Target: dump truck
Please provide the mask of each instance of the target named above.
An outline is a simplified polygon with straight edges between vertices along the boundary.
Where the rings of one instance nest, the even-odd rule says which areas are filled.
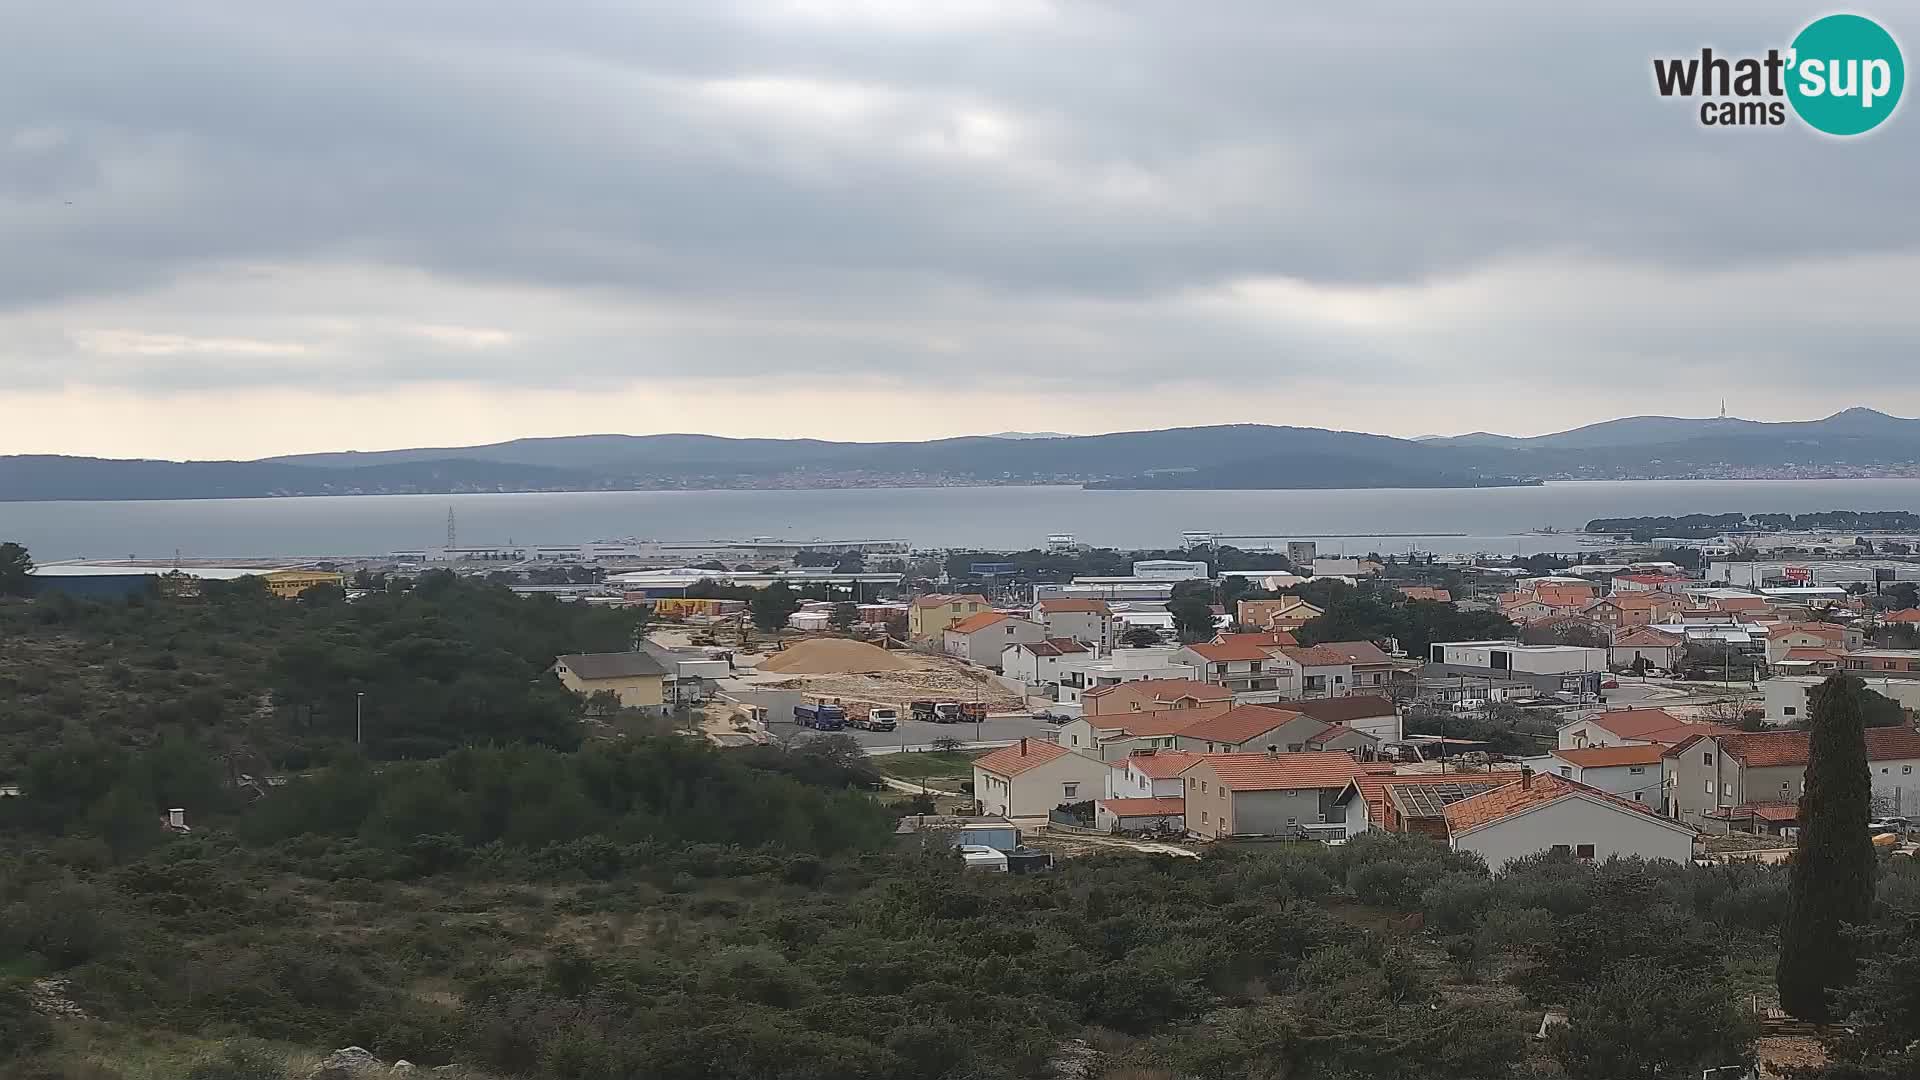
[[[804,700],[794,707],[794,720],[797,725],[820,731],[839,731],[847,726],[847,709],[837,701]]]
[[[896,730],[899,718],[899,710],[894,706],[862,701],[855,701],[847,704],[848,719],[852,727],[861,730],[884,732]]]

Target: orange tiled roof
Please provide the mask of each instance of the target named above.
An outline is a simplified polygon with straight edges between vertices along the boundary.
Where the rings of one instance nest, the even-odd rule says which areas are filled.
[[[1673,647],[1684,643],[1684,638],[1647,627],[1636,627],[1615,638],[1611,644],[1615,647],[1630,647],[1634,646],[1655,647]]]
[[[1005,613],[988,611],[976,614],[963,619],[947,628],[949,633],[970,634],[985,629],[1009,618]]]
[[[1593,747],[1577,749],[1560,749],[1552,751],[1553,756],[1583,768],[1595,768],[1634,765],[1660,764],[1666,749],[1662,744],[1607,747]]]
[[[1330,724],[1307,740],[1307,745],[1323,745],[1332,740],[1357,731],[1358,730],[1342,724]],[[1379,741],[1377,737],[1365,732],[1360,732],[1375,744]]]
[[[1840,654],[1834,650],[1814,647],[1797,646],[1789,649],[1783,659],[1788,660],[1826,661],[1838,662]]]
[[[1809,756],[1810,733],[1806,731],[1781,731],[1750,733],[1738,731],[1717,736],[1717,740],[1723,752],[1739,760],[1748,767],[1806,766]],[[1920,732],[1904,727],[1868,728],[1864,734],[1868,761],[1920,760]],[[1676,755],[1692,744],[1692,740],[1669,749],[1668,754]]]
[[[1349,724],[1356,719],[1395,715],[1397,709],[1391,699],[1376,695],[1354,695],[1346,697],[1309,699],[1287,702],[1283,706],[1286,710],[1306,715],[1328,724]]]
[[[1231,692],[1219,686],[1188,679],[1158,679],[1154,680],[1138,680],[1094,688],[1083,693],[1082,697],[1098,697],[1123,689],[1129,689],[1143,693],[1156,702],[1172,701],[1184,697],[1193,697],[1201,701],[1219,701],[1231,699]]]
[[[1186,751],[1158,749],[1150,752],[1133,754],[1117,764],[1135,769],[1145,776],[1156,779],[1165,779],[1179,775],[1205,755]]]
[[[1211,767],[1224,787],[1234,791],[1294,790],[1316,788],[1343,789],[1360,774],[1354,759],[1344,751],[1268,754],[1263,753],[1206,755],[1204,761],[1189,768]]]
[[[1127,737],[1154,737],[1181,734],[1191,725],[1199,722],[1193,714],[1199,710],[1178,709],[1126,714],[1122,717],[1114,718],[1113,728],[1121,732]],[[1091,719],[1097,729],[1106,730],[1100,723],[1110,718],[1097,716]]]
[[[1483,827],[1525,811],[1573,795],[1588,796],[1645,816],[1650,819],[1690,832],[1694,830],[1654,813],[1651,808],[1553,774],[1536,774],[1449,805],[1443,810],[1450,831],[1463,832]]]
[[[1298,718],[1301,714],[1283,708],[1252,704],[1236,707],[1214,716],[1197,721],[1180,732],[1183,737],[1236,744],[1288,723]]]
[[[1057,744],[1033,739],[1023,739],[1013,745],[1000,748],[974,761],[975,767],[999,776],[1012,777],[1053,761],[1073,751]]]
[[[1391,663],[1391,658],[1371,641],[1333,641],[1321,643],[1313,648],[1330,650],[1342,654],[1347,662],[1359,665],[1374,665]]]
[[[1184,798],[1180,796],[1167,797],[1119,798],[1099,800],[1097,805],[1120,817],[1173,815],[1184,813]]]
[[[1401,586],[1398,590],[1403,596],[1410,600],[1425,600],[1446,603],[1452,602],[1451,592],[1447,589],[1427,586]]]
[[[1325,644],[1308,647],[1290,647],[1281,649],[1282,653],[1303,667],[1320,666],[1336,666],[1348,664],[1347,656],[1341,651]]]
[[[1886,613],[1881,618],[1884,623],[1920,623],[1920,608],[1909,608]]]
[[[1203,643],[1186,646],[1189,650],[1211,662],[1248,661],[1262,661],[1270,659],[1270,654],[1264,649],[1252,643]]]
[[[1680,726],[1684,721],[1659,708],[1630,708],[1619,710],[1604,711],[1585,718],[1621,738],[1641,738],[1647,733]]]
[[[1267,649],[1279,646],[1294,646],[1299,643],[1292,633],[1281,630],[1268,631],[1217,635],[1213,643],[1218,645],[1237,644],[1250,644]]]

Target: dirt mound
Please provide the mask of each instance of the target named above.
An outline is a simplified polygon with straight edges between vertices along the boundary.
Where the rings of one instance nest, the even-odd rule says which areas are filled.
[[[844,639],[813,639],[796,644],[762,661],[758,666],[759,671],[798,674],[845,674],[907,670],[911,665],[890,653],[867,643]]]

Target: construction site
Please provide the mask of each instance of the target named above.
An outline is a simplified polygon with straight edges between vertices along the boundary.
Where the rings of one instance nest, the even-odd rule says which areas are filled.
[[[914,701],[931,699],[985,704],[990,712],[1025,712],[1025,701],[987,674],[948,657],[903,650],[889,651],[868,643],[846,639],[817,638],[794,642],[778,652],[763,657],[736,656],[736,665],[743,669],[735,678],[755,689],[792,691],[895,706],[905,715]]]

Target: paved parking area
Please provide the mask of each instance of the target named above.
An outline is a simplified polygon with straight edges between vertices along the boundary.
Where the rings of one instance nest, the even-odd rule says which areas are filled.
[[[1023,737],[1051,739],[1057,729],[1054,725],[1024,717],[995,716],[981,723],[939,724],[904,719],[893,732],[873,732],[849,728],[844,732],[871,751],[903,750],[927,750],[935,740],[947,738],[957,739],[964,743],[1011,743]],[[806,731],[790,723],[771,723],[768,730],[778,739]]]

